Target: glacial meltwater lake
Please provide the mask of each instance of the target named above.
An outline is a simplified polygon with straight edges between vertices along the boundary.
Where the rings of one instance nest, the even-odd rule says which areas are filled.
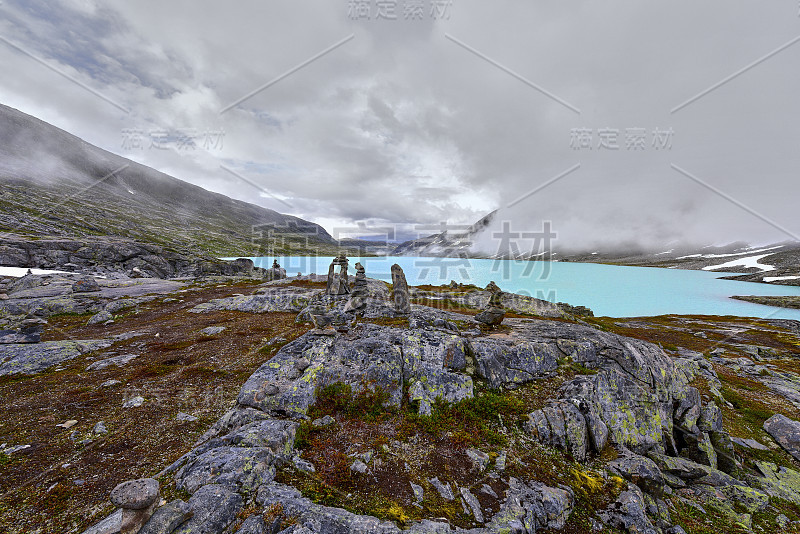
[[[800,296],[800,286],[785,286],[718,279],[731,273],[644,267],[628,267],[585,263],[415,257],[350,257],[350,275],[354,274],[354,263],[361,262],[370,278],[391,281],[390,268],[395,262],[403,268],[409,285],[438,285],[454,281],[483,287],[493,280],[504,290],[528,295],[550,301],[587,306],[598,316],[625,317],[679,314],[729,315],[800,320],[800,310],[759,305],[728,298],[733,295]],[[294,256],[276,258],[289,276],[327,273],[332,257],[308,257]],[[275,257],[252,258],[257,266],[270,268]]]

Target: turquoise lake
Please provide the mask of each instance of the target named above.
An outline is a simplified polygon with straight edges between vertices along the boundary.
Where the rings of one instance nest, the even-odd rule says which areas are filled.
[[[627,317],[675,314],[729,315],[800,320],[800,310],[771,307],[729,299],[733,295],[800,295],[800,287],[724,280],[718,279],[731,273],[640,267],[627,267],[585,263],[537,262],[502,260],[403,257],[350,257],[350,274],[354,274],[354,263],[361,262],[370,278],[391,281],[390,268],[395,262],[402,267],[410,285],[430,284],[439,285],[453,280],[483,287],[493,280],[504,290],[524,294],[551,301],[587,306],[598,316]],[[327,274],[332,257],[277,257],[278,261],[289,275]],[[252,258],[257,266],[270,268],[274,257]]]

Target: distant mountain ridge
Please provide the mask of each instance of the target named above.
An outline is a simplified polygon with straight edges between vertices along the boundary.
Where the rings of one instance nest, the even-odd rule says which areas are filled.
[[[260,255],[270,252],[283,254],[336,253],[340,246],[321,226],[299,218],[214,193],[99,148],[65,131],[10,107],[0,105],[0,231],[22,237],[54,237],[89,238],[97,236],[112,236],[158,245],[183,254],[205,257]]]

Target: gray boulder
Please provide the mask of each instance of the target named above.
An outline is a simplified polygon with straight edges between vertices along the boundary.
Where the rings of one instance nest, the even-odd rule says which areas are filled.
[[[248,493],[253,491],[260,485],[272,481],[275,476],[275,469],[271,465],[275,457],[271,451],[265,448],[237,447],[218,447],[210,450],[198,456],[195,460],[188,463],[176,473],[176,488],[193,493],[203,486],[210,484],[220,485],[241,493]]]
[[[780,414],[775,414],[763,423],[764,430],[774,438],[776,442],[796,459],[800,461],[800,422],[795,421]]]
[[[653,460],[636,454],[628,453],[608,463],[607,468],[609,471],[631,482],[646,492],[659,497],[663,492],[665,482],[660,469]]]
[[[157,509],[150,518],[144,525],[138,534],[170,534],[194,514],[190,506],[182,500],[175,500]]]
[[[221,534],[235,521],[237,513],[241,510],[243,501],[240,495],[223,486],[213,484],[204,486],[196,491],[188,501],[188,505],[193,513],[192,517],[177,528],[172,534]]]
[[[658,532],[647,516],[646,511],[646,502],[641,490],[635,485],[629,483],[628,490],[619,495],[618,499],[607,508],[599,513],[601,520],[606,524],[612,527],[628,532],[639,534],[657,534]]]

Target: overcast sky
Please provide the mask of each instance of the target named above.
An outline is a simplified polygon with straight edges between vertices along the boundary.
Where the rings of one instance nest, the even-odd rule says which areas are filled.
[[[329,230],[358,223],[471,223],[495,209],[518,230],[536,230],[548,219],[563,245],[604,248],[633,242],[659,247],[674,242],[717,243],[744,240],[754,244],[786,240],[799,233],[800,100],[800,7],[797,0],[575,1],[434,1],[263,0],[250,2],[71,0],[44,2],[4,0],[0,3],[0,101],[66,130],[94,144],[211,190],[318,222]],[[193,138],[198,148],[181,147],[180,138]],[[221,166],[247,178],[243,182]]]

